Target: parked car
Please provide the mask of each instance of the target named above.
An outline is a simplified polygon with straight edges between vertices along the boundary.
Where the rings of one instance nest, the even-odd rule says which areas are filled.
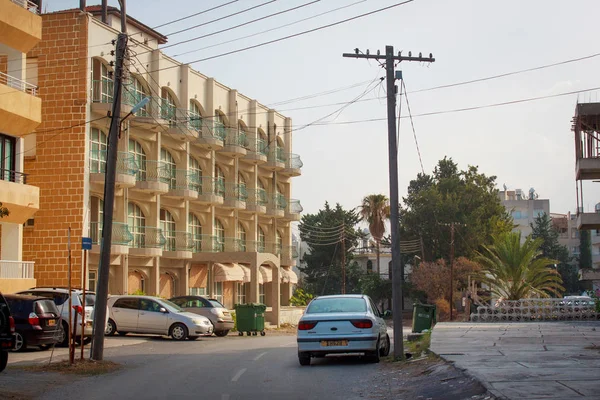
[[[0,373],[6,368],[8,360],[8,354],[9,350],[13,349],[15,344],[15,339],[14,335],[15,331],[15,323],[13,318],[11,315],[9,307],[3,295],[0,292]]]
[[[154,334],[170,336],[175,340],[196,339],[202,335],[212,335],[213,327],[209,319],[199,315],[186,312],[174,303],[160,298],[149,296],[112,296],[108,298],[109,314],[105,334],[110,336],[117,332],[122,335],[129,333],[135,333]]]
[[[169,300],[188,312],[204,316],[210,320],[213,326],[213,331],[215,335],[222,337],[227,335],[230,330],[234,328],[234,321],[230,311],[225,306],[215,299],[209,299],[202,296],[197,296],[191,295],[189,296],[181,296],[173,298]]]
[[[22,291],[17,294],[22,294],[46,297],[44,298],[52,299],[60,312],[62,328],[58,343],[63,346],[67,346],[68,342],[69,332],[73,333],[73,329],[70,325],[70,321],[76,321],[77,328],[76,333],[77,340],[81,340],[82,332],[84,340],[90,340],[93,328],[93,314],[95,302],[95,293],[86,291],[85,308],[85,326],[82,328],[82,316],[74,309],[83,305],[83,291],[80,289],[71,289],[71,300],[73,309],[70,316],[68,311],[69,297],[69,293],[67,288],[51,287],[37,287]]]
[[[381,356],[388,356],[390,349],[390,339],[387,333],[387,327],[380,312],[371,299],[365,295],[333,295],[318,297],[312,300],[307,307],[298,324],[297,342],[299,363],[303,365],[310,365],[311,357],[323,357],[328,354],[341,353],[363,353],[370,362],[379,362]]]
[[[60,320],[60,312],[53,301],[44,297],[15,294],[4,295],[15,322],[15,351],[23,351],[29,346],[38,346],[43,349],[57,343],[62,336]]]

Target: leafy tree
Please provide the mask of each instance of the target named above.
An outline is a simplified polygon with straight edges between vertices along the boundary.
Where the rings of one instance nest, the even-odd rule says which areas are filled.
[[[530,225],[532,229],[531,237],[534,239],[542,239],[540,247],[543,256],[548,258],[557,260],[557,270],[561,276],[565,289],[567,293],[578,293],[582,290],[578,279],[577,268],[573,263],[573,259],[569,254],[568,248],[559,243],[559,233],[552,224],[552,219],[545,213],[536,217],[533,223]]]
[[[5,207],[3,207],[1,201],[0,204],[0,218],[2,218],[9,215],[10,214],[9,210]]]
[[[512,219],[500,202],[495,184],[496,177],[479,173],[478,168],[470,165],[465,171],[459,171],[457,164],[450,158],[446,157],[439,161],[432,174],[418,174],[416,179],[410,182],[407,196],[403,198],[404,206],[400,209],[401,227],[401,237],[406,240],[422,237],[426,260],[435,260],[448,257],[450,250],[450,235],[449,228],[441,224],[454,222],[462,224],[456,227],[455,257],[464,256],[471,259],[482,244],[489,243],[492,236],[511,230],[513,225]]]
[[[385,232],[385,220],[389,219],[390,211],[390,205],[387,196],[380,194],[372,194],[363,198],[360,208],[360,213],[362,220],[368,222],[371,235],[376,243],[376,250],[377,274],[380,275],[380,245]]]
[[[299,268],[306,276],[304,280],[304,289],[308,292],[316,295],[333,294],[341,293],[342,281],[342,250],[341,241],[344,236],[346,267],[346,293],[360,293],[359,280],[361,274],[357,263],[353,261],[353,256],[351,248],[357,246],[362,233],[354,228],[360,220],[359,215],[353,210],[345,210],[337,203],[334,209],[326,202],[323,208],[318,213],[303,215],[299,226],[301,240],[307,243],[309,250],[304,256],[303,260],[307,266]]]
[[[579,267],[583,269],[586,268],[592,268],[591,242],[590,231],[586,230],[582,230],[580,233],[580,246]]]
[[[311,294],[306,292],[301,288],[297,288],[294,293],[294,294],[290,299],[290,304],[293,306],[306,306],[312,300],[314,296]]]
[[[533,297],[548,297],[552,294],[561,296],[564,289],[561,284],[562,280],[557,271],[551,267],[558,261],[543,256],[540,247],[543,242],[542,238],[534,239],[530,236],[521,245],[521,232],[510,232],[495,236],[493,245],[483,247],[483,252],[477,252],[477,261],[482,265],[482,272],[479,277],[482,282],[488,284],[493,294],[506,300],[516,300]]]
[[[360,277],[359,284],[360,288],[360,292],[367,295],[371,297],[375,303],[375,304],[379,304],[383,302],[392,298],[392,282],[388,279],[382,279],[379,274],[365,274]]]

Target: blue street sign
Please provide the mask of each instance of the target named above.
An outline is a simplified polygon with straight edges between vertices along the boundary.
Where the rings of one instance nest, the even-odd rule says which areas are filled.
[[[85,250],[91,250],[92,248],[92,239],[88,237],[82,237],[82,249]]]

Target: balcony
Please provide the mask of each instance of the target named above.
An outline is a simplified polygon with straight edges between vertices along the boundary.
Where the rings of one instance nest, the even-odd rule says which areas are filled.
[[[246,203],[248,196],[245,184],[237,184],[225,183],[225,190],[224,207],[229,208],[241,210],[246,210]]]
[[[579,280],[591,281],[595,281],[600,280],[600,269],[591,269],[587,268],[585,269],[581,269],[579,272]]]
[[[600,229],[600,213],[596,212],[592,213],[579,213],[577,216],[577,230],[589,230]]]
[[[285,168],[281,172],[281,174],[293,177],[301,176],[301,169],[303,165],[299,155],[295,154],[288,154],[285,161]]]
[[[267,208],[267,215],[271,217],[280,218],[284,218],[285,212],[287,205],[286,199],[282,195],[278,194],[273,196],[268,199]]]
[[[600,103],[584,103],[576,105],[576,114],[573,120],[573,128],[575,139],[576,180],[587,180],[600,179],[600,141],[597,134],[600,129]]]
[[[268,197],[265,189],[259,189],[252,189],[248,190],[248,198],[246,202],[246,210],[252,212],[261,214],[265,214],[268,201]]]
[[[34,262],[26,261],[0,260],[0,292],[7,293],[12,293],[31,288],[36,286],[36,281],[34,277]]]
[[[199,234],[197,235],[192,235],[191,239],[192,241],[192,253],[198,253],[217,252],[219,248],[216,236],[209,235],[203,234]]]
[[[41,100],[37,95],[37,87],[15,77],[0,72],[0,132],[19,137],[28,134],[36,129],[41,122]],[[13,4],[9,0],[8,4]]]
[[[284,220],[285,219],[289,221],[299,221],[300,219],[300,214],[303,210],[299,200],[294,199],[290,199],[287,203],[285,210]]]
[[[282,148],[280,147],[275,147],[273,150],[269,151],[267,164],[265,164],[265,168],[272,171],[280,171],[285,168],[285,164],[286,158]]]
[[[145,130],[152,130],[156,131],[169,126],[169,120],[164,118],[170,115],[169,111],[163,107],[163,99],[160,97],[152,96],[139,92],[128,92],[129,94],[123,98],[130,104],[135,105],[142,101],[146,97],[150,98],[150,101],[129,119],[131,126]]]
[[[197,118],[199,119],[192,119],[190,122],[191,127],[198,132],[198,138],[196,142],[191,142],[201,148],[209,150],[219,150],[223,148],[225,137],[225,129],[223,125],[217,123],[213,124],[204,120]]]
[[[4,44],[23,53],[29,52],[42,38],[42,19],[40,16],[39,2],[24,0],[0,0],[0,30],[0,36]]]
[[[100,80],[92,80],[91,105],[91,112],[104,116],[110,115],[112,112],[114,89],[114,81],[107,79]],[[120,111],[120,116],[123,117],[131,111],[133,107],[131,96],[127,90],[123,88],[122,93],[122,99]]]
[[[134,239],[130,242],[129,256],[134,256],[151,257],[162,256],[163,252],[163,247],[166,243],[166,239],[162,232],[162,229],[154,227],[144,226],[129,226]]]
[[[224,144],[223,148],[219,152],[226,155],[233,157],[241,157],[246,156],[247,152],[246,148],[248,145],[246,133],[236,128],[225,128],[226,132]]]
[[[126,152],[118,152],[117,157],[115,181],[116,186],[120,188],[127,188],[134,187],[136,183],[136,175],[139,169],[135,160],[134,156]],[[107,150],[90,150],[90,182],[102,185],[102,187],[105,183],[105,178],[107,154]]]
[[[171,176],[171,171],[163,161],[147,160],[142,162],[136,176],[136,183],[134,189],[155,194],[161,194],[168,193],[172,177]]]
[[[164,112],[163,118],[167,117],[168,122],[167,129],[168,135],[183,142],[194,142],[198,140],[199,134],[199,130],[195,129],[191,123],[187,109],[171,109],[168,106]],[[172,115],[166,115],[168,114],[174,114]]]
[[[296,246],[283,246],[279,249],[279,253],[281,265],[295,265],[295,261],[298,257],[298,251]]]
[[[198,199],[198,194],[202,188],[200,178],[196,173],[185,170],[174,170],[174,176],[169,181],[169,191],[163,196],[167,197],[180,198],[193,201]]]
[[[198,190],[198,195],[196,201],[201,204],[214,205],[219,205],[223,204],[224,200],[225,192],[225,187],[223,182],[221,179],[212,177],[200,177],[200,184]]]
[[[2,169],[0,169],[0,201],[3,207],[9,209],[9,215],[2,218],[0,222],[22,224],[32,217],[39,209],[39,193],[40,191],[38,187],[27,184],[27,175],[20,172]]]
[[[240,239],[236,238],[226,238],[228,237],[224,238],[224,251],[227,252],[243,252],[250,251],[245,240]]]
[[[240,160],[248,163],[257,165],[267,163],[268,153],[268,147],[266,141],[263,139],[259,139],[255,142],[251,142],[246,155]]]
[[[127,224],[118,222],[113,222],[112,228],[111,247],[111,254],[116,255],[125,254],[129,254],[129,245],[133,240],[133,236]],[[89,235],[92,240],[92,247],[91,252],[98,255],[100,252],[102,237],[102,222],[90,222],[90,231]]]
[[[191,233],[180,231],[167,231],[165,234],[165,242],[162,255],[164,258],[177,259],[192,259],[192,252],[195,246],[192,235]]]

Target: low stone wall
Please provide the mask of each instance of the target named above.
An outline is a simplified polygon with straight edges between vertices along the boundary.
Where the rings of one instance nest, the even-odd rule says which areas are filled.
[[[273,313],[271,308],[267,308],[265,315],[265,321],[270,323],[272,325],[279,326],[283,324],[297,325],[299,320],[303,314],[306,307],[298,307],[282,306],[280,310],[280,318],[278,323],[274,319]]]
[[[568,300],[557,298],[552,298],[548,299],[529,299],[510,301],[503,301],[495,307],[479,307],[476,313],[471,313],[470,320],[474,322],[508,322],[547,321],[592,320],[600,320],[600,312],[596,311],[594,302],[574,300]]]

